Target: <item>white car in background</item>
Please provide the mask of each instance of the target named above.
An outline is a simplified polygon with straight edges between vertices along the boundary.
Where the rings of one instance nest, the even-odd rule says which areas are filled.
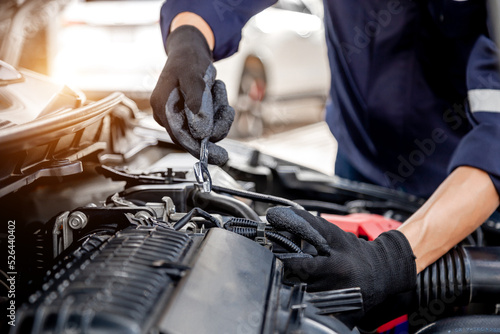
[[[281,0],[274,6],[260,13],[251,19],[243,30],[239,52],[229,58],[217,63],[219,77],[227,84],[230,103],[237,109],[237,116],[231,132],[236,137],[257,137],[262,134],[264,124],[273,127],[285,126],[291,123],[312,123],[322,119],[322,112],[328,91],[330,79],[326,46],[324,38],[323,13],[322,1],[310,0]]]
[[[231,134],[234,138],[260,137],[267,125],[281,126],[294,123],[309,123],[321,120],[322,112],[329,86],[329,74],[322,16],[322,2],[318,0],[280,0],[276,5],[258,14],[245,26],[239,52],[227,59],[217,62],[218,78],[226,83],[230,102],[238,112]],[[82,89],[90,96],[101,97],[113,91],[122,91],[137,101],[146,103],[166,60],[158,24],[159,11],[163,1],[150,0],[146,1],[106,1],[76,2],[67,8],[62,20],[63,29],[59,31],[59,46],[53,61],[52,76],[64,82],[69,82]]]

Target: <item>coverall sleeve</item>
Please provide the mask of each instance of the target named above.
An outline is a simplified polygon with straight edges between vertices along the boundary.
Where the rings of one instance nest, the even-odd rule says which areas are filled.
[[[241,30],[248,20],[254,15],[275,3],[277,0],[166,0],[161,9],[161,14],[160,23],[164,45],[169,33],[172,20],[181,12],[192,12],[202,17],[210,26],[215,36],[214,60],[219,60],[229,56],[236,52],[241,38]]]
[[[460,166],[470,166],[483,170],[489,174],[499,195],[500,193],[500,71],[498,50],[494,42],[485,36],[481,36],[474,46],[469,59],[467,70],[467,81],[469,108],[469,117],[473,127],[462,139],[454,153],[449,166],[450,171]]]

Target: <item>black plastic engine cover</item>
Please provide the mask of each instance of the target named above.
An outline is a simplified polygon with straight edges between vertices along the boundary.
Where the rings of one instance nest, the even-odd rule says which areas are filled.
[[[147,333],[154,325],[154,315],[158,313],[158,307],[172,292],[177,279],[182,276],[184,268],[182,263],[194,242],[187,234],[175,231],[165,226],[152,226],[129,227],[110,237],[94,235],[85,241],[82,246],[57,264],[47,275],[46,283],[42,286],[42,290],[31,296],[29,304],[23,306],[18,310],[16,327],[12,327],[11,333]]]
[[[190,235],[172,230],[164,226],[146,227],[128,227],[108,239],[96,236],[90,238],[79,248],[52,269],[42,290],[30,298],[31,302],[18,310],[18,326],[12,328],[12,333],[46,333],[75,331],[79,333],[145,333],[153,332],[174,333],[221,333],[222,328],[230,334],[241,330],[252,333],[262,332],[273,277],[275,273],[275,258],[271,252],[250,240],[222,229],[211,230],[205,235]]]
[[[267,303],[272,285],[275,258],[270,251],[250,240],[222,229],[211,229],[200,248],[199,254],[192,265],[193,269],[179,285],[177,293],[165,311],[159,324],[160,332],[174,333],[259,333],[263,330]]]
[[[179,334],[202,333],[290,333],[298,331],[310,333],[351,333],[349,329],[336,318],[319,315],[325,313],[306,300],[304,289],[295,289],[282,285],[282,265],[269,250],[251,240],[223,229],[211,229],[205,234],[191,234],[175,231],[166,225],[128,227],[112,236],[92,235],[78,248],[58,262],[47,274],[46,283],[17,311],[17,323],[10,333],[123,333],[128,334],[151,333],[172,333]],[[329,295],[335,304],[339,301]],[[348,298],[347,304],[351,306],[352,300]]]

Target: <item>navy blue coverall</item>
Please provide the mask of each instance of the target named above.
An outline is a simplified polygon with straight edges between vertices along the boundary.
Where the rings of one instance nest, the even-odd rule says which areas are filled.
[[[327,106],[326,120],[339,145],[339,151],[360,174],[373,183],[425,197],[429,196],[452,170],[460,166],[472,166],[487,172],[500,193],[500,82],[495,45],[488,37],[485,0],[456,1],[444,0],[324,0],[326,41],[332,77],[329,102]],[[167,0],[162,7],[161,24],[164,42],[168,35],[171,21],[178,14],[186,11],[198,14],[209,24],[215,35],[214,59],[218,60],[229,56],[238,50],[242,27],[255,14],[273,4],[275,0]]]

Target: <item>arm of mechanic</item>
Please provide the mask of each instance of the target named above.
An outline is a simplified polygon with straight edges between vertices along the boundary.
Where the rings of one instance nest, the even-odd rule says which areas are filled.
[[[383,233],[372,242],[357,238],[354,234],[344,232],[334,225],[305,211],[292,208],[271,208],[266,216],[271,225],[280,230],[285,230],[301,237],[316,248],[318,255],[292,254],[280,256],[285,265],[285,280],[307,282],[309,291],[320,291],[357,286],[361,288],[365,313],[384,301],[388,296],[410,290],[415,286],[417,273],[438,259],[486,220],[499,204],[500,182],[500,165],[497,160],[500,146],[500,73],[496,49],[493,43],[485,37],[481,37],[472,50],[467,71],[467,82],[471,115],[469,119],[473,127],[461,141],[454,153],[449,166],[450,174],[425,204],[398,230]]]
[[[500,166],[498,159],[500,148],[500,76],[499,55],[495,44],[485,36],[480,36],[471,52],[467,69],[467,81],[469,108],[468,118],[474,128],[462,139],[451,160],[449,168],[452,172],[420,210],[419,210],[399,229],[408,239],[416,256],[417,271],[421,271],[480,226],[499,205],[500,181]]]
[[[162,6],[161,11],[160,26],[165,47],[170,32],[174,31],[175,25],[179,24],[184,21],[185,17],[179,22],[174,22],[174,18],[179,19],[178,15],[182,13],[196,14],[199,18],[203,18],[214,34],[213,57],[215,61],[228,57],[237,51],[241,37],[241,31],[243,27],[250,18],[261,11],[277,2],[277,0],[228,1],[184,0],[167,0]],[[207,39],[210,46],[210,38]]]
[[[214,49],[215,39],[214,34],[211,28],[205,20],[200,16],[194,13],[190,12],[183,12],[175,16],[170,25],[170,32],[172,32],[176,29],[182,26],[187,25],[196,27],[203,35],[205,38],[211,51]]]
[[[417,273],[421,271],[434,262],[470,234],[484,222],[500,204],[499,196],[489,174],[476,168],[463,166],[454,170],[420,209],[405,222],[399,229],[407,238],[416,257]]]

